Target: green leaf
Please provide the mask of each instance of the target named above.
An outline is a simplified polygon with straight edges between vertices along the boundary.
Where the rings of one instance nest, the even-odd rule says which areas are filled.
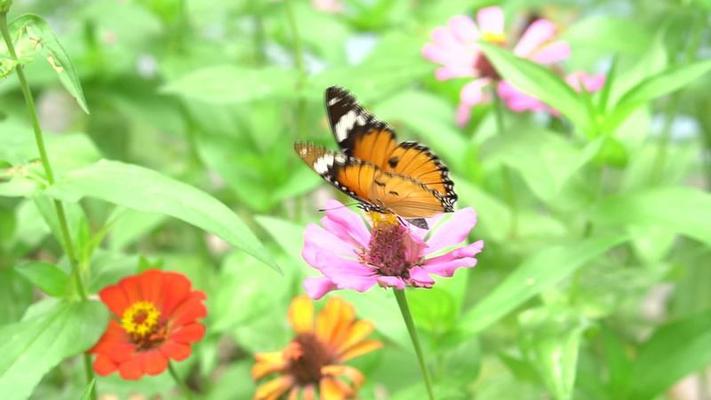
[[[501,137],[495,137],[482,152],[488,161],[502,162],[517,171],[523,178],[532,191],[542,200],[549,201],[556,197],[569,179],[599,151],[601,140],[593,141],[581,150],[559,135],[549,131],[537,130],[516,129],[508,135]]]
[[[31,14],[27,14],[19,17],[11,23],[10,28],[21,41],[25,40],[31,43],[32,51],[40,52],[45,58],[54,71],[56,72],[62,84],[70,94],[74,97],[81,108],[87,113],[89,112],[79,78],[70,59],[47,23],[44,19],[39,16]],[[18,47],[18,51],[23,50]],[[23,57],[19,53],[18,57]]]
[[[96,378],[93,378],[86,386],[84,390],[80,399],[81,400],[90,400],[92,397],[92,393],[94,390],[95,384],[96,382]]]
[[[46,293],[51,296],[58,297],[63,296],[66,292],[69,276],[61,269],[55,265],[39,261],[34,261],[21,266],[15,267],[16,271],[34,285]]]
[[[477,235],[487,238],[491,238],[496,241],[502,241],[506,239],[512,222],[512,214],[510,208],[498,198],[486,192],[479,187],[468,180],[458,176],[454,176],[455,188],[459,196],[458,206],[463,207],[472,206],[477,212],[478,218]]]
[[[582,241],[547,247],[527,259],[488,295],[467,312],[460,321],[460,330],[467,334],[473,334],[481,332],[532,297],[547,289],[551,288],[588,262],[603,254],[608,250],[626,240],[626,236],[618,235],[609,235],[587,239]]]
[[[167,83],[161,89],[162,93],[175,94],[188,99],[197,100],[213,104],[229,104],[249,102],[259,99],[285,97],[293,95],[297,76],[294,71],[273,67],[255,69],[228,65],[218,65],[198,69]]]
[[[566,82],[546,68],[533,62],[518,57],[509,51],[487,43],[480,43],[481,48],[500,74],[511,84],[524,93],[537,98],[559,111],[568,118],[580,129],[586,132],[592,124],[591,117],[577,94]]]
[[[645,400],[654,398],[680,379],[707,366],[711,363],[711,311],[707,311],[668,324],[658,329],[642,347],[637,358],[634,363],[629,379],[628,393],[627,400]]]
[[[53,303],[45,302],[35,306],[33,311],[27,313],[22,321],[0,327],[0,368],[0,392],[5,400],[24,399],[28,398],[34,388],[48,371],[66,358],[79,354],[94,345],[104,331],[108,321],[108,312],[102,303],[93,301],[71,303],[65,302]]]
[[[301,253],[304,242],[304,227],[287,220],[264,215],[255,217],[258,224],[264,228],[288,256],[297,261],[302,261]]]
[[[33,299],[32,287],[27,281],[16,272],[14,268],[0,268],[0,325],[8,324],[19,320]]]
[[[610,119],[606,124],[610,127],[615,127],[621,122],[633,111],[638,107],[651,101],[657,98],[671,93],[685,86],[711,71],[711,60],[699,61],[694,63],[681,65],[667,69],[649,77],[640,82],[629,90],[620,98]]]
[[[556,400],[568,400],[572,398],[577,368],[578,352],[584,325],[580,317],[573,311],[556,305],[528,310],[519,316],[519,321],[523,335],[520,341],[522,347],[530,363],[537,369],[549,391]]]
[[[102,160],[94,164],[71,172],[45,191],[49,196],[66,201],[75,202],[84,197],[97,198],[118,205],[140,211],[163,214],[177,218],[218,236],[277,270],[279,269],[272,257],[245,223],[225,205],[205,192],[146,168],[114,161]]]
[[[685,187],[670,187],[666,188],[657,188],[608,198],[590,212],[593,222],[605,225],[634,225],[644,227],[658,227],[670,232],[680,233],[711,246],[711,195],[696,189]]]

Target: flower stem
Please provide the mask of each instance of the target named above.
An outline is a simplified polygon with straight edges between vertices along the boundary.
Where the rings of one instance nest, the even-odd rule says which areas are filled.
[[[511,173],[511,169],[507,166],[502,166],[502,176],[504,195],[512,213],[509,237],[516,237],[518,228],[518,207],[513,189],[513,178]],[[491,94],[493,99],[493,103],[497,132],[502,138],[505,134],[505,129],[503,115],[502,103],[497,91],[496,83],[491,84]]]
[[[429,398],[431,400],[435,400],[430,375],[425,362],[423,352],[420,344],[415,326],[409,308],[404,290],[397,289],[393,289],[397,302],[406,325],[417,356],[418,362],[422,373]]]
[[[191,390],[187,385],[180,377],[174,367],[173,363],[169,361],[168,367],[170,374],[183,393],[186,399],[193,399],[193,394]]]
[[[15,71],[17,75],[29,115],[33,126],[34,136],[36,144],[47,180],[48,184],[51,185],[55,182],[54,174],[44,142],[42,132],[36,110],[34,100],[24,73],[23,67],[20,63],[15,50],[9,30],[7,22],[7,15],[5,11],[0,14],[0,31],[9,53],[16,63]],[[75,280],[77,288],[82,300],[87,300],[87,294],[82,281],[78,263],[68,225],[65,209],[60,201],[55,199],[53,203],[59,224],[64,249],[66,253],[72,268],[72,274]],[[94,378],[93,370],[89,366],[86,370],[87,382],[91,382]],[[96,384],[92,392],[92,399],[96,399]]]

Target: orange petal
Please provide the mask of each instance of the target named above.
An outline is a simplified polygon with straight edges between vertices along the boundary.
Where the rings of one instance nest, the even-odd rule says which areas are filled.
[[[262,385],[257,388],[254,396],[254,400],[275,400],[293,386],[293,378],[290,376],[281,376]]]
[[[111,312],[120,317],[123,313],[130,305],[130,304],[123,289],[117,285],[112,285],[106,287],[99,292],[99,296],[103,302],[109,308]]]
[[[138,276],[131,276],[126,278],[125,278],[118,283],[118,285],[124,292],[129,305],[131,305],[136,302],[143,300],[139,287],[138,283],[139,279]],[[118,315],[121,316],[121,314]]]
[[[343,400],[350,396],[353,392],[348,386],[332,378],[326,377],[320,380],[320,400]]]
[[[100,354],[98,354],[93,364],[93,368],[96,373],[102,376],[108,375],[116,371],[119,366],[113,362],[110,358]]]
[[[376,340],[365,340],[349,348],[340,354],[339,361],[346,361],[359,356],[380,348],[382,347],[382,343]]]
[[[280,371],[285,368],[287,364],[281,352],[271,352],[267,353],[259,353],[255,354],[255,359],[256,361],[252,368],[252,376],[254,380],[260,379],[269,374]]]
[[[149,270],[144,272],[140,275],[139,286],[144,300],[148,301],[155,305],[159,310],[162,309],[163,302],[162,289],[163,291],[162,276],[163,272],[159,270]]]
[[[301,295],[294,298],[289,306],[288,315],[289,322],[296,333],[305,333],[313,331],[314,308],[312,300],[307,295]]]
[[[355,345],[364,339],[374,331],[374,327],[372,323],[368,321],[359,320],[350,325],[350,326],[345,332],[344,337],[337,342],[339,343],[334,343],[338,352],[341,352]]]
[[[358,369],[345,365],[328,365],[321,368],[321,373],[326,376],[337,377],[342,376],[347,378],[351,383],[353,387],[358,388],[361,386],[364,381],[365,377]]]
[[[181,361],[189,357],[191,353],[191,349],[189,345],[182,344],[171,340],[167,340],[160,348],[161,353],[163,353],[166,357],[177,361]]]
[[[168,360],[160,351],[156,350],[152,350],[144,353],[141,360],[143,364],[143,368],[145,372],[149,375],[157,375],[161,373],[167,369],[168,365]]]
[[[173,310],[186,299],[190,292],[191,284],[189,280],[184,275],[172,272],[162,272],[163,288],[163,309],[161,310],[164,315],[172,315]]]
[[[196,323],[192,323],[192,324],[181,326],[174,331],[170,334],[170,339],[180,343],[188,344],[196,342],[200,340],[204,337],[205,332],[205,328],[202,324]]]
[[[303,400],[315,400],[316,398],[316,394],[315,385],[309,385],[303,388]]]
[[[136,380],[140,378],[143,374],[140,361],[135,356],[129,360],[120,364],[119,367],[119,372],[122,378],[126,380]]]
[[[337,297],[332,297],[321,311],[318,316],[316,323],[316,335],[326,343],[331,343],[333,339],[339,335],[339,331],[348,327],[353,320],[355,315],[353,307],[348,303]]]
[[[293,387],[290,392],[288,398],[288,400],[298,400],[299,394],[299,388],[297,387]]]

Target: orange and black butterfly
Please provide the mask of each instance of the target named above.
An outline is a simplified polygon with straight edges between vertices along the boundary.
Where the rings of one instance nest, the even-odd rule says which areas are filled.
[[[385,123],[378,120],[358,104],[354,97],[347,91],[338,87],[329,87],[324,95],[331,129],[341,151],[333,151],[310,143],[295,143],[295,150],[305,163],[323,178],[345,193],[357,200],[363,210],[395,214],[420,227],[428,227],[424,219],[443,212],[452,212],[457,196],[448,175],[448,169],[428,148],[415,142],[397,142],[393,129]]]

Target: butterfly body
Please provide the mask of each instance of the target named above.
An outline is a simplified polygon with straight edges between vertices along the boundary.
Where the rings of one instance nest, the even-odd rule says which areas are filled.
[[[359,201],[360,207],[367,211],[396,214],[420,226],[424,224],[424,219],[440,213],[453,211],[453,205],[457,198],[446,167],[427,147],[415,142],[397,142],[395,132],[385,123],[378,120],[360,106],[350,93],[338,87],[329,87],[326,92],[326,106],[332,131],[341,151],[334,151],[308,143],[295,143],[295,150],[305,163],[323,178],[340,190]]]

